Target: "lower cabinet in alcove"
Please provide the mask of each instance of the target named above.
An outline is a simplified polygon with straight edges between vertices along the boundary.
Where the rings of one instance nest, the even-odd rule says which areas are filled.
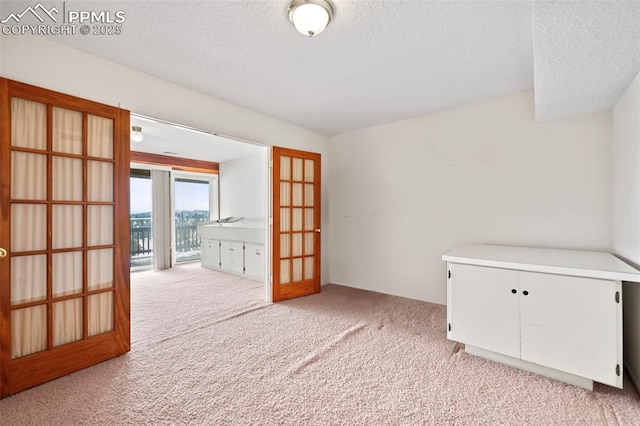
[[[448,338],[465,344],[467,352],[590,389],[594,381],[621,388],[623,383],[622,312],[622,281],[640,282],[640,271],[608,253],[484,245],[464,246],[442,256],[447,263],[447,328]]]
[[[227,241],[202,238],[202,258],[201,262],[202,266],[207,268],[236,274],[261,281],[264,277],[265,260],[264,262],[264,246],[240,241]]]

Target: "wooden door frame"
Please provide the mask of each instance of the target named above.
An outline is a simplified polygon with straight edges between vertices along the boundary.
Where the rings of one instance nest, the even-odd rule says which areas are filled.
[[[51,140],[51,113],[53,105],[98,116],[108,117],[114,121],[113,148],[114,174],[113,201],[114,205],[113,242],[114,249],[113,268],[114,291],[113,306],[114,311],[112,331],[13,360],[11,358],[11,272],[10,257],[0,260],[0,398],[128,352],[130,348],[130,314],[129,227],[128,213],[129,207],[129,111],[0,77],[0,130],[0,137],[3,147],[0,151],[0,178],[0,241],[11,254],[10,209],[11,158],[4,155],[11,151],[11,98],[16,97],[46,104],[48,110],[47,139]],[[86,152],[77,157],[87,161],[91,158]],[[83,287],[85,303],[87,299],[87,288]],[[84,198],[83,205],[88,205],[88,201]],[[52,295],[48,292],[48,304]],[[89,246],[83,246],[83,250],[87,250]],[[33,361],[38,363],[34,368]],[[52,252],[49,247],[46,252]],[[114,166],[121,163],[121,167]]]

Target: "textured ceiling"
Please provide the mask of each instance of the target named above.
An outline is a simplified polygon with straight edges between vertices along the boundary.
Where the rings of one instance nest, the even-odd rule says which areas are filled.
[[[537,1],[533,4],[534,20],[534,67],[536,114],[537,120],[548,120],[610,109],[621,96],[640,70],[640,1]]]
[[[132,114],[131,119],[131,126],[141,126],[144,139],[140,142],[131,142],[131,151],[147,152],[156,154],[196,159],[221,163],[229,160],[262,154],[263,147],[249,143],[239,141],[179,126],[153,120]]]
[[[388,122],[535,88],[537,117],[547,119],[610,108],[640,69],[638,1],[519,1],[331,0],[336,14],[326,31],[310,40],[297,32],[286,18],[287,0],[145,1],[67,1],[65,7],[88,10],[125,10],[127,19],[121,36],[55,36],[50,38],[81,50],[329,136]],[[20,2],[21,7],[34,2]]]

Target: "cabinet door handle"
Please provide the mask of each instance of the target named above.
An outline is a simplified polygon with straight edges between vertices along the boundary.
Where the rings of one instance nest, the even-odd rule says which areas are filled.
[[[524,292],[523,290],[523,295],[526,296],[530,293],[526,290]]]
[[[516,295],[517,291],[516,289],[512,289],[511,291],[514,295],[515,293]]]

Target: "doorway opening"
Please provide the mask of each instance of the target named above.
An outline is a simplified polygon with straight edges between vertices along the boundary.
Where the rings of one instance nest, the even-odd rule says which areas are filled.
[[[201,240],[198,232],[197,225],[204,222],[208,222],[214,218],[217,219],[217,214],[212,215],[212,205],[217,203],[217,178],[205,176],[200,177],[194,174],[184,173],[180,174],[172,174],[173,204],[173,226],[174,256],[176,264],[201,260]]]
[[[236,139],[150,118],[131,114],[131,126],[142,127],[143,141],[131,143],[131,197],[130,206],[131,238],[131,272],[147,269],[158,270],[189,262],[202,262],[202,266],[225,271],[222,262],[208,259],[213,255],[219,259],[225,259],[225,247],[232,247],[235,252],[240,242],[242,246],[243,262],[249,265],[229,272],[263,282],[265,290],[265,300],[271,301],[271,288],[268,284],[270,257],[269,217],[271,205],[269,162],[270,147]],[[252,245],[255,241],[241,241],[235,237],[228,240],[201,233],[203,226],[227,224],[226,219],[233,219],[234,226],[240,226],[244,223],[260,234],[258,248]],[[222,251],[212,250],[214,240]]]
[[[160,269],[179,263],[201,261],[201,243],[197,228],[198,224],[218,219],[218,194],[217,175],[189,172],[175,172],[169,168],[162,166],[132,163],[130,171],[130,230],[131,270],[136,271],[155,268]],[[162,257],[166,257],[169,261],[163,261]],[[158,251],[154,252],[154,244]],[[154,203],[154,188],[156,195]]]

